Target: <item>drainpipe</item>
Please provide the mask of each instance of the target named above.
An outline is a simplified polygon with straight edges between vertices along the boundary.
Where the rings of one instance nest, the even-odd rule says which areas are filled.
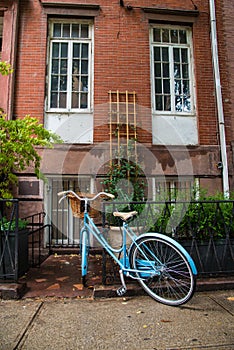
[[[210,14],[211,36],[212,55],[214,74],[216,93],[216,98],[218,117],[219,130],[220,144],[221,152],[222,170],[223,192],[225,197],[229,198],[229,188],[228,169],[227,154],[226,147],[225,126],[223,108],[222,98],[222,94],[220,81],[219,62],[218,57],[217,38],[216,25],[215,4],[215,0],[210,0]]]

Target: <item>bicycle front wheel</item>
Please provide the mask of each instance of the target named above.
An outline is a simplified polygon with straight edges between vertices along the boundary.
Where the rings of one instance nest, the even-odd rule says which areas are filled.
[[[196,280],[189,263],[184,254],[172,243],[152,235],[150,236],[139,238],[132,248],[129,256],[131,268],[137,270],[136,274],[143,289],[155,300],[167,305],[176,306],[184,304],[193,296],[195,288]]]

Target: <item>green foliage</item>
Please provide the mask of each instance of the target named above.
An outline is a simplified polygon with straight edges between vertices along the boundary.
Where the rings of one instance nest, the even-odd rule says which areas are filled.
[[[201,241],[209,240],[210,238],[215,239],[224,238],[228,235],[234,238],[234,204],[231,199],[229,202],[222,193],[217,193],[216,195],[208,196],[204,190],[201,190],[198,197],[196,193],[191,203],[179,202],[181,201],[164,204],[164,209],[157,218],[155,223],[152,229],[158,232],[164,232],[173,236],[174,235],[180,239],[190,239],[193,237]],[[230,199],[234,198],[231,194]]]
[[[35,147],[52,147],[52,142],[60,143],[61,141],[58,136],[45,129],[42,124],[39,123],[37,119],[27,116],[23,119],[7,120],[5,115],[0,113],[0,197],[5,198],[12,198],[12,193],[11,189],[12,185],[17,183],[17,177],[15,173],[24,171],[28,167],[33,165],[35,173],[40,178],[40,163],[41,159],[36,150]]]
[[[13,71],[13,70],[10,64],[4,61],[0,61],[0,74],[4,76],[6,76],[12,73]]]
[[[0,227],[2,231],[15,231],[16,227],[16,220],[8,221],[6,217],[3,217],[1,221],[1,225]],[[27,225],[28,225],[28,221],[23,219],[18,218],[18,231],[26,229]]]
[[[15,173],[24,171],[28,166],[33,166],[37,177],[43,177],[40,173],[40,163],[41,159],[36,150],[35,147],[39,146],[42,147],[52,147],[52,143],[61,143],[61,139],[56,135],[45,129],[42,124],[40,124],[36,118],[33,118],[28,115],[23,119],[7,120],[6,116],[0,111],[0,198],[5,198],[7,199],[12,198],[12,185],[17,184],[17,177]],[[0,61],[0,75],[8,75],[12,73],[13,69],[9,63]]]
[[[105,179],[102,182],[105,191],[110,193],[115,196],[115,210],[121,211],[125,211],[136,210],[139,214],[144,208],[144,204],[129,204],[132,202],[143,202],[145,195],[145,176],[143,171],[140,165],[135,162],[134,156],[130,158],[130,154],[134,154],[133,146],[134,148],[134,140],[130,140],[128,146],[121,147],[119,152],[117,152],[116,157],[112,162],[111,166],[110,166]],[[115,217],[111,214],[112,215],[108,215],[108,219],[111,223],[111,224],[119,226],[121,224],[121,220]],[[124,204],[118,204],[118,202],[124,202]]]

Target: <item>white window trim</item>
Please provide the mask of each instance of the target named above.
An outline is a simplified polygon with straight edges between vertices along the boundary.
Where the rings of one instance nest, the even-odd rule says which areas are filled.
[[[156,25],[155,24],[150,26],[150,54],[151,76],[151,90],[152,112],[153,115],[176,116],[196,116],[196,103],[195,96],[196,98],[195,89],[194,68],[193,49],[192,32],[192,28],[187,26],[183,26],[167,25],[160,24]],[[169,111],[156,110],[155,99],[155,90],[154,67],[154,52],[153,48],[157,46],[163,46],[175,48],[176,46],[179,48],[188,48],[189,54],[188,58],[189,68],[190,85],[191,101],[191,112],[179,112],[175,110]],[[161,43],[155,44],[153,41],[153,28],[162,28],[184,30],[187,32],[188,44],[179,44]],[[169,50],[170,56],[170,71],[173,72],[173,59],[172,55],[174,50]],[[171,86],[171,94],[173,100],[174,98],[174,87]],[[170,79],[172,84],[173,79]],[[173,107],[174,109],[174,102]]]
[[[75,113],[87,114],[93,113],[93,98],[94,78],[93,80],[94,72],[94,39],[93,20],[81,20],[83,19],[75,20],[63,20],[54,18],[50,18],[49,23],[48,51],[47,66],[48,64],[47,85],[47,92],[46,109],[46,113],[67,114]],[[50,108],[50,102],[51,80],[51,71],[52,67],[51,63],[52,47],[52,43],[57,42],[61,43],[63,40],[63,38],[52,38],[53,28],[52,24],[56,22],[57,23],[74,23],[89,24],[89,38],[73,39],[64,38],[64,42],[68,42],[68,59],[73,59],[71,54],[72,50],[72,44],[77,42],[78,43],[89,43],[89,55],[90,59],[89,64],[89,81],[90,91],[88,95],[88,108],[71,108],[69,105],[68,108]],[[67,84],[71,87],[72,69],[72,65],[69,65],[68,80]],[[68,99],[71,103],[71,90],[67,90],[69,95]]]

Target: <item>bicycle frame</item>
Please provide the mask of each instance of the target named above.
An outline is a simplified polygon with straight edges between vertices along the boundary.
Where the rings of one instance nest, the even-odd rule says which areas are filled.
[[[81,231],[80,240],[82,243],[82,235],[84,231],[88,232],[88,241],[90,233],[91,233],[108,253],[116,262],[120,266],[120,270],[127,276],[136,279],[141,279],[151,277],[159,274],[156,267],[154,261],[150,262],[146,256],[143,264],[144,268],[144,274],[141,270],[131,269],[129,261],[127,251],[126,239],[128,234],[132,241],[129,251],[134,243],[138,246],[137,241],[138,236],[131,229],[125,221],[122,227],[123,231],[122,236],[123,234],[123,239],[122,246],[118,249],[116,249],[109,245],[109,244],[102,233],[98,228],[90,217],[88,212],[84,212],[84,225]],[[118,259],[114,253],[122,253],[123,255],[122,259]],[[133,275],[137,274],[141,274],[142,277],[137,277]],[[146,266],[148,269],[148,271],[145,270]],[[160,261],[158,261],[158,262],[160,266]],[[154,258],[157,259],[157,257]]]

